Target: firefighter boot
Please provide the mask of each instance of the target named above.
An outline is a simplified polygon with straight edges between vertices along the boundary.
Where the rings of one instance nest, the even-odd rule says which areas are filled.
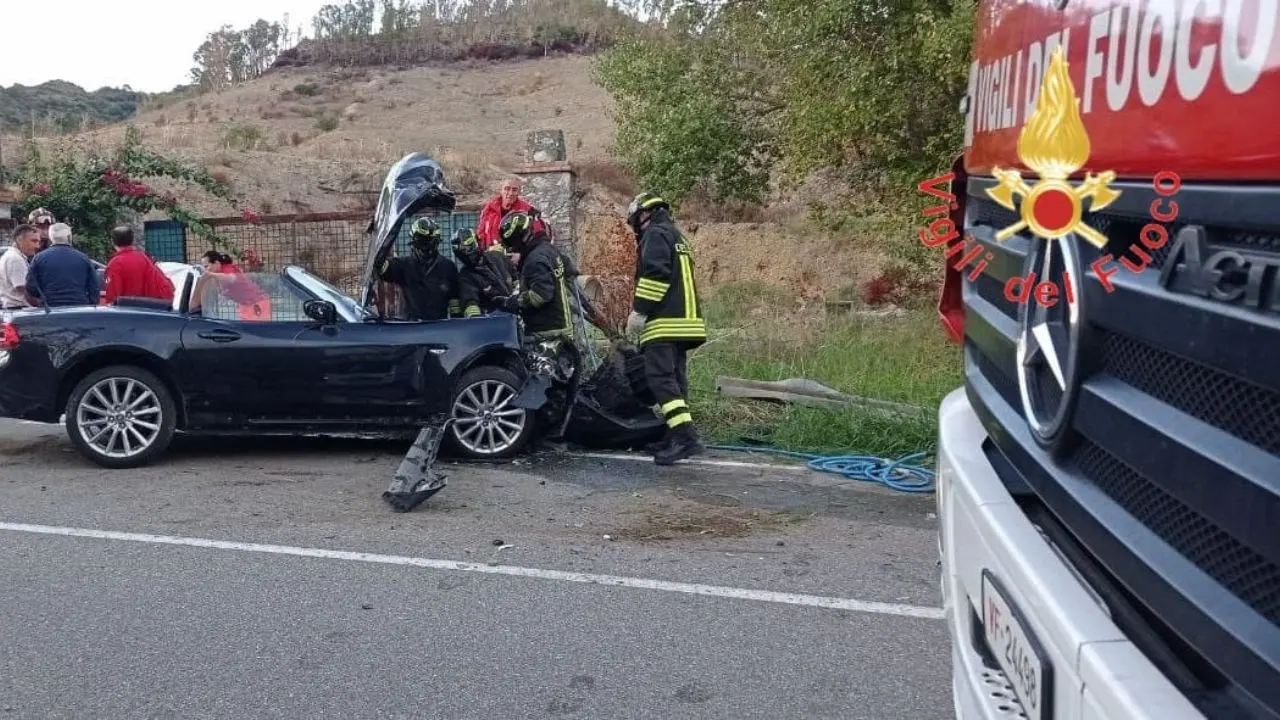
[[[653,455],[668,447],[671,443],[672,433],[670,429],[666,427],[662,437],[658,440],[647,444],[644,449],[646,453]]]
[[[685,423],[670,431],[668,444],[654,453],[654,461],[656,465],[667,466],[701,453],[705,450],[692,423]]]

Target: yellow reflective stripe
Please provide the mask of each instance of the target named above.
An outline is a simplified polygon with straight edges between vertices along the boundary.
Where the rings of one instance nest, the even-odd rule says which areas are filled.
[[[679,427],[680,425],[692,423],[692,416],[688,413],[682,413],[668,419],[667,422],[668,427],[673,428]]]
[[[635,297],[645,301],[659,302],[663,299],[664,294],[643,287],[637,286],[635,294]]]
[[[642,277],[636,282],[635,296],[640,299],[655,302],[660,302],[665,296],[670,288],[670,284]]]
[[[572,327],[572,322],[570,305],[567,293],[567,287],[565,281],[561,279],[560,284],[560,292],[563,314],[564,328],[567,330]]]
[[[688,328],[692,327],[705,328],[705,320],[701,318],[655,318],[647,322],[645,326],[645,330],[657,328]]]
[[[665,294],[671,285],[668,283],[643,277],[637,281],[637,288],[642,287],[648,290],[656,291],[661,294]]]
[[[665,415],[676,409],[688,408],[686,402],[682,399],[676,399],[662,405],[660,407],[662,414]]]
[[[563,328],[567,331],[572,327],[571,311],[569,302],[567,282],[564,276],[564,267],[562,258],[558,258],[556,263],[555,274],[557,278],[562,310],[564,324]]]
[[[691,332],[661,332],[649,334],[642,334],[640,341],[642,345],[653,342],[664,341],[689,340],[690,341],[706,341],[706,333],[689,331]]]
[[[474,303],[469,303],[465,309],[464,314],[466,318],[476,317],[481,315],[479,307]]]
[[[700,319],[694,320],[679,319],[675,320],[660,319],[647,323],[641,334],[641,343],[661,339],[684,339],[697,340],[706,338],[706,322]]]
[[[685,311],[685,318],[693,318],[697,317],[696,308],[696,303],[692,269],[688,256],[681,254],[680,259],[682,277]]]

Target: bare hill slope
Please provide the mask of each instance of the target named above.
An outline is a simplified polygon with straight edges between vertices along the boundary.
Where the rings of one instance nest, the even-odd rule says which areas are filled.
[[[572,159],[580,161],[603,157],[612,137],[608,95],[591,81],[589,56],[564,56],[516,62],[478,62],[442,67],[353,69],[312,68],[277,70],[244,85],[140,113],[132,122],[142,130],[144,144],[164,154],[196,161],[227,177],[246,205],[268,212],[320,212],[359,206],[362,191],[374,188],[389,165],[409,151],[420,150],[440,159],[460,193],[489,193],[497,175],[521,162],[525,134],[532,129],[555,127],[565,130]],[[113,126],[73,137],[74,144],[98,143],[108,147],[123,138],[123,126]],[[218,214],[227,208],[194,197],[185,199],[197,210]]]
[[[495,192],[500,176],[522,163],[526,132],[544,127],[565,130],[570,159],[578,166],[583,187],[579,239],[586,254],[609,254],[595,245],[618,241],[618,214],[635,188],[606,155],[614,130],[608,94],[592,82],[590,56],[566,55],[533,60],[494,62],[481,61],[401,69],[389,67],[346,69],[323,66],[275,70],[245,85],[144,111],[130,122],[141,128],[144,145],[164,154],[200,163],[231,184],[242,205],[264,214],[371,208],[382,176],[393,161],[416,149],[440,160],[452,187],[466,200],[483,200]],[[776,208],[767,215],[776,222],[737,223],[684,221],[699,247],[699,272],[711,285],[757,281],[780,287],[809,302],[838,294],[878,273],[879,258],[811,235],[790,209]],[[97,145],[108,149],[123,140],[123,124],[43,142],[83,149]],[[190,208],[214,218],[232,213],[224,203],[195,192],[179,198]],[[12,138],[4,146],[17,148]]]

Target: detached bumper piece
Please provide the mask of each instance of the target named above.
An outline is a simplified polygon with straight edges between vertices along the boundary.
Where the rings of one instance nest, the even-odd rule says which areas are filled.
[[[645,379],[643,357],[633,348],[616,345],[600,367],[583,382],[574,399],[564,434],[565,439],[582,447],[604,450],[640,450],[663,439],[667,431],[665,420],[653,411],[655,401]]]
[[[446,431],[452,420],[441,416],[424,426],[402,460],[389,486],[382,496],[397,512],[409,512],[446,487],[445,476],[436,473],[433,466]]]

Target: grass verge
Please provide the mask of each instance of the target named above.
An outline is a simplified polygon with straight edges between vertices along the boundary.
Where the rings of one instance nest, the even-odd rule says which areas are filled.
[[[933,311],[918,310],[901,317],[875,317],[853,313],[828,314],[820,310],[797,311],[794,300],[764,285],[723,286],[704,305],[711,335],[709,342],[690,355],[690,391],[695,417],[708,440],[718,444],[763,444],[782,449],[831,455],[869,455],[889,457],[936,449],[937,422],[936,409],[942,397],[962,383],[962,351],[945,337]],[[727,398],[715,392],[718,375],[757,380],[809,378],[847,394],[922,406],[925,410],[917,416],[890,416],[862,409],[833,410]]]

